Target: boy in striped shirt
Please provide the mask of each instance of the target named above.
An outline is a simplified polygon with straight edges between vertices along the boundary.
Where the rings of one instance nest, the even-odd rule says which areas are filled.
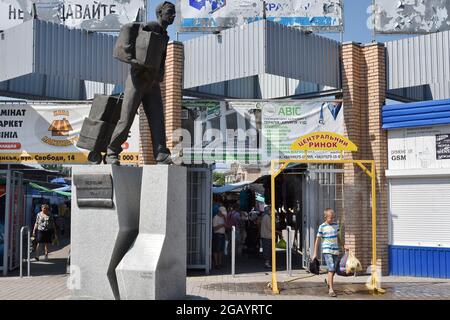
[[[335,217],[335,213],[333,209],[328,208],[324,212],[325,222],[319,226],[317,237],[315,243],[313,260],[317,258],[318,254],[319,244],[321,242],[322,251],[328,270],[328,277],[329,295],[332,297],[336,297],[336,293],[334,291],[334,284],[333,282],[335,271],[336,266],[338,262],[339,252],[338,240],[339,232],[339,228],[338,224],[334,222]]]

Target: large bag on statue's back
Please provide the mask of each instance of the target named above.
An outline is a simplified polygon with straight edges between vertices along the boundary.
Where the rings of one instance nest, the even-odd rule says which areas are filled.
[[[136,49],[135,47],[138,34],[141,27],[140,23],[135,22],[133,23],[129,23],[122,26],[120,33],[115,45],[113,52],[113,57],[125,63],[129,63],[131,59],[136,59]]]
[[[77,147],[87,150],[101,152],[106,150],[116,125],[120,117],[121,109],[123,100],[121,95],[119,97],[104,95],[95,95],[88,118],[85,118],[80,133],[80,137],[77,143]]]
[[[136,60],[145,65],[150,69],[156,72],[158,72],[161,66],[164,54],[165,53],[168,41],[168,36],[149,31],[142,31],[138,33],[136,41]]]

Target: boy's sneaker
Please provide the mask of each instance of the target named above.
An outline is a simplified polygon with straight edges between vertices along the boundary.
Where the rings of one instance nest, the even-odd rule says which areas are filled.
[[[329,296],[332,297],[337,297],[337,295],[333,290],[329,290]]]

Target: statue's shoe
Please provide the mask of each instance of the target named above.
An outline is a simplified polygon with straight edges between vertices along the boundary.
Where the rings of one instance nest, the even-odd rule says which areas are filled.
[[[157,164],[169,165],[173,164],[173,162],[170,154],[164,153],[159,153],[156,159]]]
[[[105,159],[106,160],[106,164],[115,165],[120,166],[120,162],[117,155],[107,155]]]

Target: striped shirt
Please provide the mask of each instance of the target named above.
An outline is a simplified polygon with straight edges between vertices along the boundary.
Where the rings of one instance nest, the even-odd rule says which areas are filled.
[[[339,227],[337,223],[329,224],[325,222],[319,226],[317,237],[322,238],[322,253],[335,255],[339,255],[338,238]]]

